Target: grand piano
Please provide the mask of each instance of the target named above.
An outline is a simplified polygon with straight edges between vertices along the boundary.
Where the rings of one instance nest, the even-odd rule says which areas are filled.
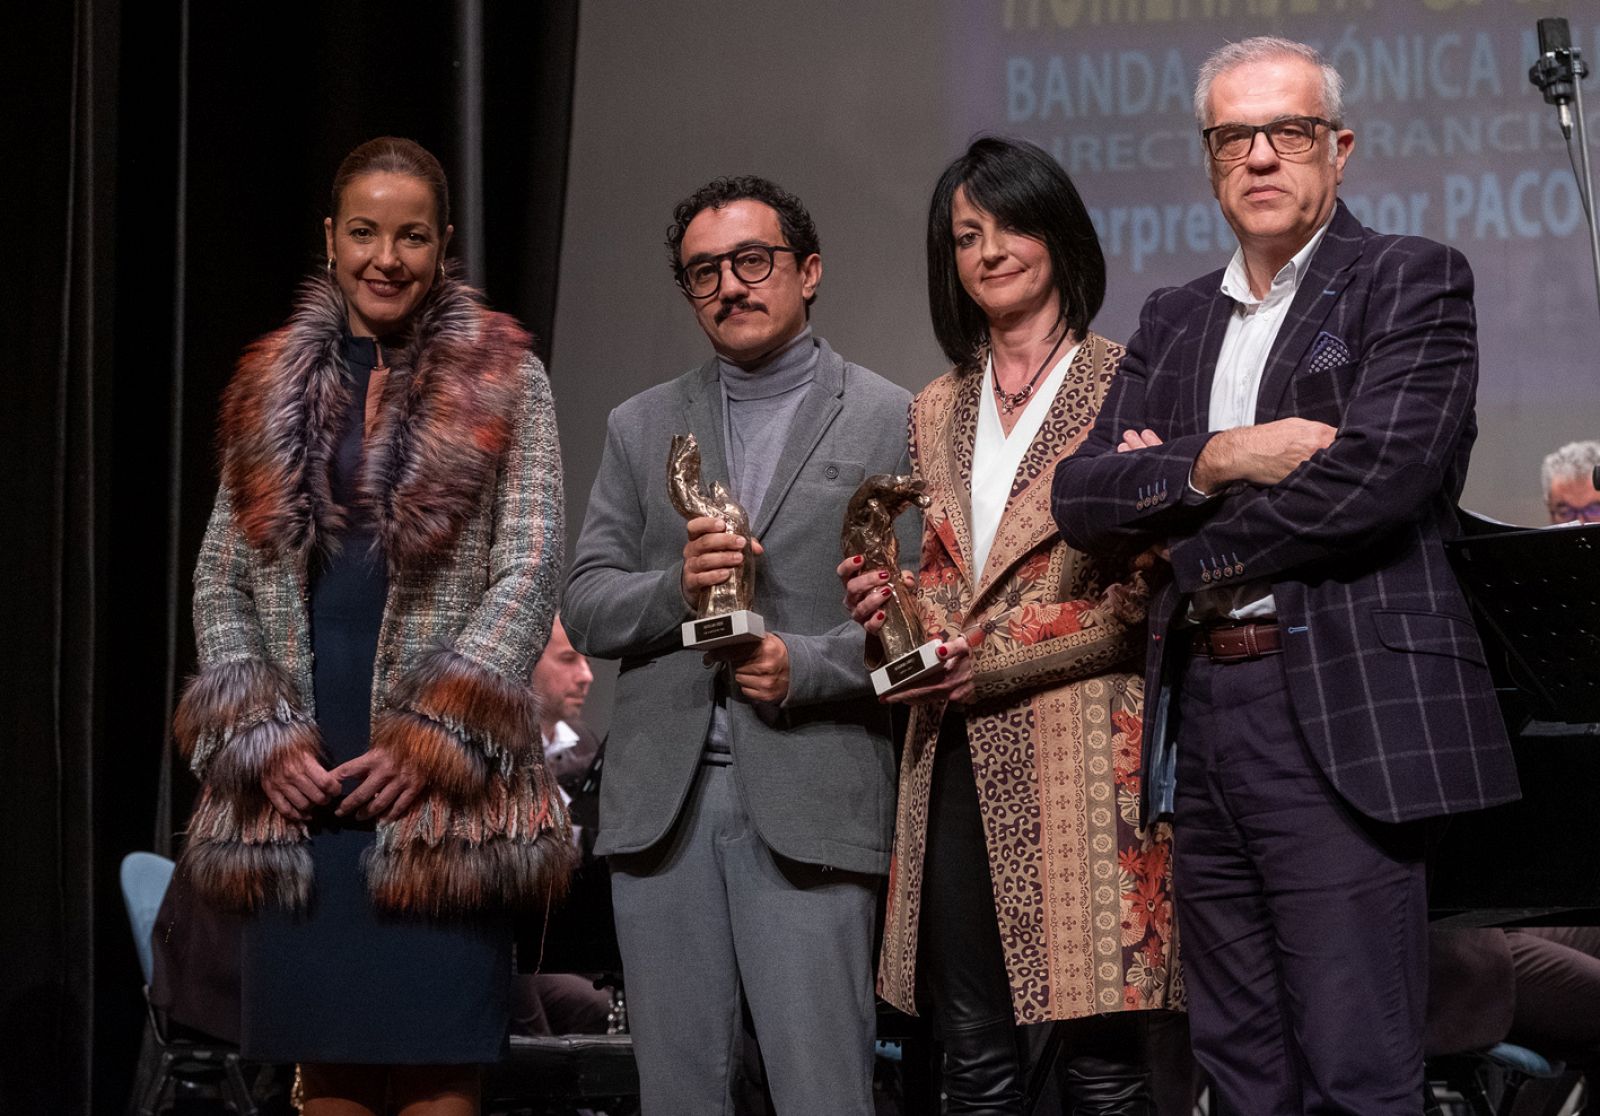
[[[1600,525],[1520,530],[1463,512],[1461,537],[1448,544],[1451,561],[1474,609],[1513,744],[1524,796],[1516,802],[1443,821],[1430,862],[1429,899],[1435,926],[1600,925]]]

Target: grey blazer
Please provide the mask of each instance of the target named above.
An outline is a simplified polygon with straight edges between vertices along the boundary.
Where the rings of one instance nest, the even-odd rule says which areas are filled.
[[[761,509],[751,509],[754,536],[763,543],[754,608],[787,645],[791,671],[789,698],[779,707],[753,705],[731,686],[728,718],[735,773],[745,806],[763,841],[786,858],[864,873],[886,872],[893,821],[893,761],[888,710],[874,700],[863,662],[863,636],[844,611],[836,573],[844,506],[865,475],[906,471],[909,392],[841,358],[821,341],[815,380],[796,415]],[[692,784],[712,715],[715,671],[680,643],[680,624],[693,617],[679,590],[686,523],[667,499],[666,465],[671,435],[691,432],[701,444],[704,479],[727,481],[722,395],[714,361],[629,399],[608,416],[607,440],[560,612],[571,643],[586,655],[622,660],[601,791],[599,855],[647,850],[669,833]],[[909,512],[897,524],[903,557],[915,561],[922,525]]]

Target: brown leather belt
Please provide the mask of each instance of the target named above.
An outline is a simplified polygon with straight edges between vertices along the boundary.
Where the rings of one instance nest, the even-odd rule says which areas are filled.
[[[1196,635],[1193,646],[1196,653],[1204,653],[1215,663],[1223,664],[1250,661],[1281,652],[1282,648],[1279,624],[1274,621],[1261,623],[1230,623],[1204,627]]]

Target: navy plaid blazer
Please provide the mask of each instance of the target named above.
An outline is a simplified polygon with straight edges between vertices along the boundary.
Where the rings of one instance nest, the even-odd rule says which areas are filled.
[[[1335,440],[1273,487],[1235,484],[1219,497],[1200,498],[1187,487],[1191,469],[1207,439],[1211,384],[1233,301],[1220,292],[1221,272],[1152,294],[1091,435],[1054,475],[1053,513],[1067,542],[1085,551],[1141,550],[1157,542],[1170,543],[1172,578],[1152,600],[1147,668],[1145,817],[1168,813],[1179,727],[1171,692],[1185,656],[1168,652],[1185,623],[1189,593],[1220,583],[1267,580],[1276,599],[1292,708],[1320,766],[1348,803],[1370,818],[1400,821],[1481,808],[1518,797],[1515,768],[1474,622],[1444,555],[1475,434],[1476,346],[1472,275],[1461,253],[1423,238],[1380,235],[1364,227],[1339,203],[1272,348],[1259,388],[1256,422],[1298,415],[1337,427]],[[1166,440],[1158,447],[1117,454],[1122,430],[1149,428]]]

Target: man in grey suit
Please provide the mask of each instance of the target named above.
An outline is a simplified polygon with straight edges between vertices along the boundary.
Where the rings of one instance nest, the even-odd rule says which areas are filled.
[[[716,354],[702,367],[641,393],[614,410],[562,610],[572,645],[592,656],[622,659],[602,790],[597,852],[611,857],[613,895],[645,1112],[669,1115],[729,1112],[729,1079],[743,996],[750,1007],[779,1113],[870,1114],[874,1008],[871,949],[877,885],[887,869],[893,816],[893,763],[888,713],[870,696],[861,635],[842,607],[835,569],[844,506],[864,475],[905,471],[908,392],[841,358],[810,331],[809,309],[823,274],[816,230],[801,202],[763,178],[715,179],[677,206],[668,240],[675,276]],[[666,468],[671,437],[692,432],[701,446],[704,481],[722,480],[749,515],[759,566],[753,605],[769,633],[755,646],[708,655],[682,648],[680,629],[700,588],[726,580],[743,560],[744,541],[714,517],[681,518],[669,501]],[[915,555],[921,526],[908,514],[900,524],[903,554]]]

